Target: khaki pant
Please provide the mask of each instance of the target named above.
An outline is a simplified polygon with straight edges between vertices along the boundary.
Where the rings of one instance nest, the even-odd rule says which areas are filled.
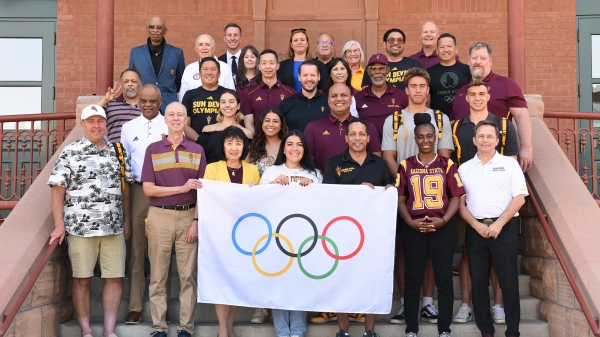
[[[145,221],[148,215],[149,207],[149,198],[144,194],[142,185],[135,184],[130,185],[132,223],[131,228],[131,237],[129,241],[129,272],[130,290],[128,311],[142,312],[145,286],[145,281],[144,264],[148,243],[145,231],[146,223]],[[167,298],[170,299],[171,291],[171,276],[172,265],[169,269],[169,274],[166,280],[166,288]]]
[[[120,278],[124,277],[125,267],[125,258],[126,252],[124,234],[89,237],[81,237],[70,234],[67,238],[69,256],[72,268],[73,278],[88,278],[94,276],[94,269],[98,260],[100,265],[101,273],[101,278]]]
[[[183,211],[168,210],[150,206],[146,227],[146,232],[148,240],[148,252],[151,268],[149,295],[151,304],[152,326],[152,331],[161,331],[168,332],[168,327],[166,323],[166,314],[168,300],[165,287],[166,279],[170,277],[169,266],[173,245],[175,248],[177,267],[180,279],[180,324],[176,330],[186,330],[192,335],[194,328],[194,315],[197,302],[197,242],[189,243],[185,242],[185,238],[191,225],[195,210],[191,209]]]

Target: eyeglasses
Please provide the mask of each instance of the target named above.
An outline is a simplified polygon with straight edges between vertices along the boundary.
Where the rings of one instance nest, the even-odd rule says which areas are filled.
[[[163,30],[164,27],[163,26],[159,26],[149,25],[148,28],[150,30]]]
[[[399,44],[403,44],[404,43],[404,39],[402,38],[395,38],[391,37],[386,40],[388,44],[394,44],[395,42]]]
[[[344,52],[347,54],[360,54],[360,50],[358,49],[349,49]]]
[[[333,42],[329,41],[320,41],[316,43],[319,45],[329,45],[329,46],[333,45]]]
[[[373,65],[369,66],[369,69],[375,72],[384,72],[386,70],[387,66],[383,65],[384,66],[371,66]]]
[[[295,28],[297,29],[292,29],[291,32],[291,34],[294,34],[300,32],[306,33],[306,29],[302,28]]]

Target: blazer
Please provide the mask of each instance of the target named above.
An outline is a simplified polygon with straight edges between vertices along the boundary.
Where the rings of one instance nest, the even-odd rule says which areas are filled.
[[[296,85],[294,75],[294,59],[288,59],[280,62],[279,68],[277,71],[277,78],[284,84],[296,90]],[[320,62],[317,63],[319,70],[320,76],[320,80],[318,84],[318,89],[323,90],[327,88],[327,84],[328,82],[327,78],[328,76],[326,67]]]
[[[217,58],[219,59],[217,60],[221,61],[225,63],[227,63],[227,52],[226,52]]]
[[[227,168],[226,161],[222,160],[207,165],[205,172],[204,179],[225,182],[231,182]],[[257,166],[249,163],[243,160],[241,160],[243,171],[242,184],[248,185],[253,181],[257,186],[260,181],[260,177],[259,172]]]
[[[132,48],[130,52],[129,63],[129,68],[136,70],[141,76],[142,85],[149,84],[155,84],[160,88],[162,99],[162,104],[160,110],[164,116],[166,106],[172,102],[178,101],[177,97],[181,84],[181,80],[185,67],[183,50],[165,43],[162,62],[158,77],[155,73],[147,43],[140,46]]]

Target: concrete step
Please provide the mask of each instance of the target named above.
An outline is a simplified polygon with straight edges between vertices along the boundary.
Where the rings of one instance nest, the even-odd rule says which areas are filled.
[[[530,277],[529,275],[520,274],[519,277],[519,292],[520,296],[526,296],[530,295],[529,289]],[[91,295],[92,297],[97,296],[101,296],[104,282],[100,277],[93,277],[90,287]],[[171,281],[171,298],[178,298],[180,286],[179,278],[177,274],[173,274]],[[454,292],[457,296],[461,294],[460,279],[458,275],[454,275],[453,280]],[[130,283],[128,277],[125,277],[123,286],[124,286],[123,295],[126,299],[129,295]],[[146,286],[145,292],[146,298],[148,293],[149,278],[146,278],[145,286]],[[399,294],[397,282],[394,279],[394,294]],[[437,293],[437,288],[434,288],[434,297]],[[490,284],[490,297],[492,293],[492,289]]]
[[[234,325],[234,335],[248,337],[275,337],[274,329],[272,323],[256,324],[240,323]],[[547,322],[540,320],[521,320],[519,329],[522,336],[549,337]],[[144,322],[138,325],[127,325],[119,323],[116,328],[116,334],[121,337],[149,337],[151,322]],[[328,323],[326,324],[309,324],[305,337],[332,337],[338,330],[337,323]],[[482,336],[473,321],[468,323],[451,325],[452,336],[469,337],[477,337]],[[403,336],[406,326],[379,322],[376,326],[376,332],[382,337]],[[194,335],[197,337],[216,336],[218,332],[218,324],[214,322],[208,322],[201,325],[196,325]],[[62,324],[59,331],[61,337],[81,337],[78,322],[74,320]],[[419,327],[419,337],[438,337],[437,325],[420,322]],[[349,334],[356,337],[362,335],[364,328],[362,324],[351,323]],[[97,322],[92,324],[93,336],[102,336],[102,323]],[[503,336],[507,325],[496,325],[496,336]],[[177,337],[176,323],[171,323],[168,337]]]
[[[523,296],[520,298],[521,310],[521,319],[528,320],[538,319],[539,315],[540,299],[529,296]],[[210,304],[199,303],[196,307],[195,318],[197,322],[204,322],[217,321],[214,305]],[[91,308],[91,319],[101,321],[103,316],[101,301],[101,297],[93,297]],[[254,312],[254,308],[239,307],[235,318],[235,322],[248,323]],[[386,315],[378,315],[379,320],[386,322],[396,313],[400,306],[400,297],[394,297],[392,305],[392,311]],[[173,318],[179,317],[180,304],[179,300],[170,300],[168,310],[169,314]],[[117,320],[119,322],[123,322],[128,311],[128,300],[122,300]],[[147,322],[151,321],[150,301],[145,301],[142,313],[143,320]],[[455,296],[453,314],[457,311],[462,302],[460,298]],[[315,314],[309,313],[308,317],[313,317]],[[437,298],[434,298],[434,302],[437,306]]]

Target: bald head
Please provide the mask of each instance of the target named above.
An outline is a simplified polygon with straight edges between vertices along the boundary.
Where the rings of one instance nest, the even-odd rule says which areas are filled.
[[[434,48],[435,50],[437,43],[437,39],[439,35],[439,27],[435,23],[431,21],[427,21],[421,26],[420,33],[421,42],[424,49],[429,49]]]
[[[162,102],[161,94],[160,90],[156,85],[152,84],[147,84],[142,87],[139,95],[140,99],[139,100],[140,107],[142,114],[146,119],[151,120],[155,118],[159,113]]]
[[[153,16],[148,22],[147,28],[149,36],[153,45],[158,45],[162,42],[167,31],[166,22],[162,18],[158,16]]]
[[[350,113],[350,107],[352,100],[351,89],[344,83],[336,83],[330,87],[328,95],[328,102],[330,109],[331,114],[338,118],[342,120],[346,118]]]
[[[171,102],[165,109],[164,120],[167,125],[168,129],[169,137],[174,136],[179,137],[177,136],[183,135],[183,130],[185,123],[187,115],[187,111],[185,106],[178,102]]]
[[[157,23],[163,27],[166,28],[166,21],[164,20],[159,16],[154,16],[149,19],[148,24],[149,26],[154,24]]]

